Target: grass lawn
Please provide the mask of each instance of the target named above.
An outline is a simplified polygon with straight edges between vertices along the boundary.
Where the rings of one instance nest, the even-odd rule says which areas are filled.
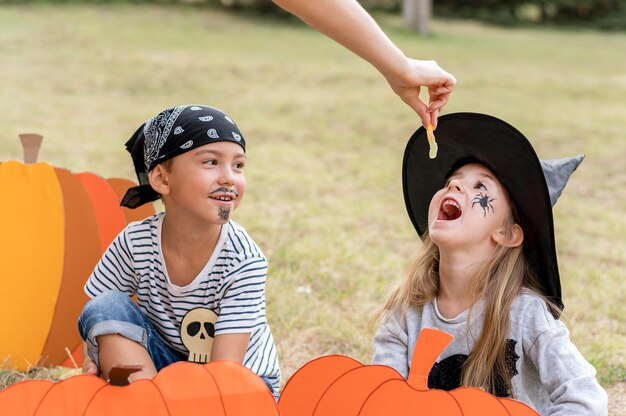
[[[18,133],[37,132],[45,137],[40,159],[72,170],[135,178],[123,144],[141,122],[167,106],[190,103],[209,104],[223,109],[236,120],[248,140],[248,195],[235,216],[256,240],[271,261],[267,287],[268,317],[278,346],[285,379],[306,362],[321,355],[339,353],[367,362],[372,358],[372,335],[368,330],[369,314],[380,304],[390,286],[400,277],[420,244],[404,209],[400,174],[404,145],[420,121],[390,90],[381,76],[369,65],[321,35],[300,24],[245,17],[193,7],[119,6],[0,6],[0,160],[22,159]],[[509,121],[529,137],[542,158],[554,158],[583,153],[587,156],[555,207],[556,239],[566,308],[564,316],[576,345],[598,371],[600,382],[610,391],[612,414],[617,415],[624,406],[626,324],[626,174],[624,167],[626,152],[626,35],[578,31],[503,29],[456,21],[434,21],[434,36],[421,39],[403,29],[399,17],[379,16],[379,20],[392,39],[411,57],[436,60],[460,80],[446,112],[468,111],[489,113]]]

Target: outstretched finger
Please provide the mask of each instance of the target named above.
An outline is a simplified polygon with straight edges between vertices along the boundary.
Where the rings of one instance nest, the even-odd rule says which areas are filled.
[[[419,116],[422,122],[425,127],[430,123],[430,118],[429,107],[420,99],[419,94],[419,89],[409,89],[411,90],[406,90],[401,93],[400,96],[404,102],[412,108]]]
[[[429,102],[428,109],[430,111],[437,110],[441,110],[447,103],[449,98],[449,94],[445,96],[439,96]]]
[[[441,110],[447,103],[451,95],[451,91],[445,93],[437,94],[437,91],[441,91],[440,87],[430,87],[429,90],[429,101],[428,110],[432,112],[434,110]]]
[[[427,105],[423,101],[418,99],[417,103],[412,104],[407,102],[417,113],[422,121],[422,126],[427,127],[431,122],[431,114]]]
[[[432,125],[434,130],[436,130],[438,122],[439,109],[435,109],[435,110],[430,111],[430,121]]]

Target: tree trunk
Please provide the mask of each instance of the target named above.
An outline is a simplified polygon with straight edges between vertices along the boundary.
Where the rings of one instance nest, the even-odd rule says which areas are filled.
[[[408,28],[422,35],[426,35],[430,34],[430,23],[432,15],[432,0],[403,0],[403,14],[405,22]]]

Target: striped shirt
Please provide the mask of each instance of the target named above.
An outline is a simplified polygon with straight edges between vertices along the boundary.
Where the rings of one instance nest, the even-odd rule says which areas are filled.
[[[268,265],[264,254],[241,226],[232,220],[223,226],[218,242],[211,257],[203,269],[191,283],[183,287],[172,284],[168,278],[161,247],[161,230],[165,213],[159,213],[140,222],[135,222],[126,227],[109,246],[86,283],[85,291],[91,298],[110,290],[118,290],[131,295],[137,294],[137,304],[144,314],[149,318],[161,337],[171,348],[187,355],[189,351],[181,337],[181,323],[186,313],[195,308],[208,308],[218,315],[214,328],[214,335],[236,333],[251,333],[243,364],[261,377],[267,377],[277,392],[280,386],[280,370],[274,342],[266,319],[265,284]]]

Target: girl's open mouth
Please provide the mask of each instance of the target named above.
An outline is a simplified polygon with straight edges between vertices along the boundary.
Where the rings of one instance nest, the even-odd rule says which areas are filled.
[[[461,216],[462,212],[459,204],[455,200],[448,198],[442,201],[438,216],[437,215],[437,220],[448,221],[452,221],[457,219]]]

